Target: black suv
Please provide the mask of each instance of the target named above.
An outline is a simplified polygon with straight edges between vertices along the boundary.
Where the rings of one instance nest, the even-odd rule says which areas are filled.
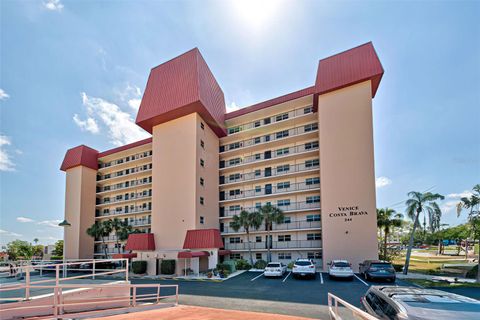
[[[359,264],[359,272],[363,275],[366,280],[373,280],[377,279],[395,282],[396,278],[395,270],[391,263],[386,261],[374,260],[365,260],[364,262]]]

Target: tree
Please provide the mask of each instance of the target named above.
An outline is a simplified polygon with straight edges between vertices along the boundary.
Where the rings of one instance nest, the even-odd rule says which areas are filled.
[[[384,260],[387,260],[387,241],[389,235],[391,231],[394,227],[401,227],[403,222],[403,215],[395,212],[395,210],[387,208],[382,209],[377,209],[377,224],[378,228],[383,229],[384,233],[383,257]]]
[[[20,240],[15,240],[7,244],[7,253],[10,259],[13,260],[22,259],[29,260],[32,258],[33,254],[33,247],[29,242]]]
[[[271,262],[271,250],[272,244],[271,233],[273,222],[279,224],[284,222],[284,214],[282,210],[275,206],[273,206],[269,203],[259,208],[259,211],[263,218],[263,222],[264,222],[267,233],[267,258],[268,262]]]
[[[247,237],[247,242],[250,260],[250,264],[253,265],[253,259],[251,249],[250,236],[250,232],[251,228],[257,230],[260,226],[262,222],[263,217],[260,213],[255,211],[253,212],[249,212],[242,210],[239,215],[233,216],[233,220],[230,224],[230,226],[233,230],[237,232],[241,227],[245,230]]]
[[[408,246],[404,269],[403,272],[406,275],[408,271],[411,253],[413,247],[414,241],[414,237],[416,229],[419,224],[419,217],[421,213],[428,213],[429,216],[441,216],[441,211],[438,205],[435,201],[439,199],[443,200],[445,197],[439,194],[434,194],[430,192],[422,193],[413,191],[408,193],[409,198],[406,202],[406,212],[407,216],[413,220],[413,225]]]
[[[52,254],[56,256],[63,257],[64,241],[62,240],[57,240],[54,245],[54,249],[52,250]]]
[[[462,197],[461,200],[457,205],[457,215],[460,216],[464,208],[469,211],[468,215],[467,220],[472,232],[475,246],[476,240],[479,240],[479,252],[477,272],[477,282],[480,282],[480,184],[478,184],[473,187],[473,194],[469,197]],[[466,252],[468,245],[468,241],[466,241]]]
[[[112,220],[112,226],[114,233],[115,231],[118,253],[122,253],[120,251],[120,241],[124,241],[128,239],[129,234],[132,233],[133,229],[126,221],[122,221],[116,218]]]
[[[39,241],[39,239],[38,238],[34,238],[33,241],[35,244],[36,246]]]
[[[99,237],[102,241],[102,247],[103,245],[105,259],[109,258],[108,257],[107,247],[105,243],[105,237],[109,235],[112,231],[112,220],[107,220],[100,222],[96,222],[86,230],[87,234],[95,239],[99,239]]]

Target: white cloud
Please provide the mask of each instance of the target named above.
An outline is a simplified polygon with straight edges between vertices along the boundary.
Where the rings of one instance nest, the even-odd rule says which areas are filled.
[[[16,220],[17,221],[21,223],[27,223],[34,222],[34,220],[26,217],[17,217]]]
[[[227,113],[230,112],[232,112],[240,109],[240,107],[235,104],[237,103],[233,102],[231,103],[229,104],[231,105],[227,105],[226,108]]]
[[[440,207],[441,211],[445,214],[445,213],[449,213],[454,209],[455,209],[457,205],[459,202],[459,200],[450,200],[452,201],[447,201],[443,203]]]
[[[452,193],[447,195],[446,198],[453,199],[460,199],[464,197],[468,197],[472,196],[473,193],[471,191],[467,190],[464,191],[460,193]]]
[[[87,131],[92,133],[95,134],[99,132],[99,128],[95,119],[89,117],[85,120],[81,120],[78,114],[74,114],[73,119],[74,121],[77,125],[83,131]]]
[[[382,188],[392,184],[392,180],[387,177],[378,177],[375,182],[376,184],[376,188]]]
[[[58,11],[60,12],[64,7],[60,0],[48,0],[44,2],[43,5],[46,9],[53,11]]]
[[[137,99],[141,97],[141,91],[139,87],[134,85],[129,85],[131,84],[127,83],[124,89],[115,89],[114,92],[123,103],[132,99]]]
[[[113,103],[107,101],[101,98],[92,97],[83,92],[82,95],[82,101],[87,113],[88,117],[94,119],[98,122],[103,124],[108,130],[108,134],[110,139],[113,144],[119,146],[149,137],[149,134],[136,125],[130,114],[121,110],[119,106]]]
[[[128,102],[128,104],[132,109],[137,110],[139,109],[141,101],[141,99],[130,99]]]
[[[11,141],[10,138],[4,135],[0,135],[0,171],[14,171],[15,169],[15,164],[14,164],[10,155],[6,149],[5,147],[11,145]]]
[[[0,88],[0,100],[5,100],[9,98],[10,96],[10,95],[6,93],[3,89]]]
[[[59,227],[58,224],[62,221],[60,220],[44,220],[37,223],[39,225],[44,225],[50,227]]]
[[[17,233],[4,230],[0,229],[0,234],[4,235],[2,236],[20,237],[23,235]]]

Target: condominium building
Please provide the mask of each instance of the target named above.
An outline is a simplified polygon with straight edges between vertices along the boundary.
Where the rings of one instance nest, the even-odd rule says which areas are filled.
[[[200,272],[214,267],[219,260],[248,259],[248,246],[252,249],[254,260],[266,259],[269,245],[273,260],[288,263],[298,258],[311,258],[323,269],[331,259],[349,259],[356,269],[360,260],[377,258],[377,241],[372,112],[372,102],[383,74],[383,69],[371,42],[321,60],[318,65],[316,81],[312,86],[232,112],[226,113],[224,94],[197,48],[152,68],[135,123],[151,134],[150,138],[117,148],[101,152],[83,145],[68,150],[61,167],[66,173],[65,219],[72,224],[66,230],[66,258],[86,258],[137,254],[136,259],[149,260],[148,273],[157,274],[159,262],[164,259],[177,259],[177,274],[187,267]],[[230,226],[232,218],[243,210],[253,211],[268,203],[284,211],[284,222],[275,224],[267,231],[265,225],[250,231],[250,245],[243,229],[236,230]],[[131,234],[127,241],[117,239],[114,230],[110,235],[95,239],[86,234],[86,229],[96,222],[114,218],[122,219],[140,233]]]

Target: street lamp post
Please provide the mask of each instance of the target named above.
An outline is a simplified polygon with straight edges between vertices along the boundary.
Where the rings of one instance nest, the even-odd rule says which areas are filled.
[[[66,246],[65,245],[66,241],[66,237],[65,232],[66,234],[66,228],[71,226],[71,225],[65,218],[63,221],[59,223],[59,226],[64,228],[63,243],[63,278],[65,278],[66,274],[66,249],[65,251]]]

